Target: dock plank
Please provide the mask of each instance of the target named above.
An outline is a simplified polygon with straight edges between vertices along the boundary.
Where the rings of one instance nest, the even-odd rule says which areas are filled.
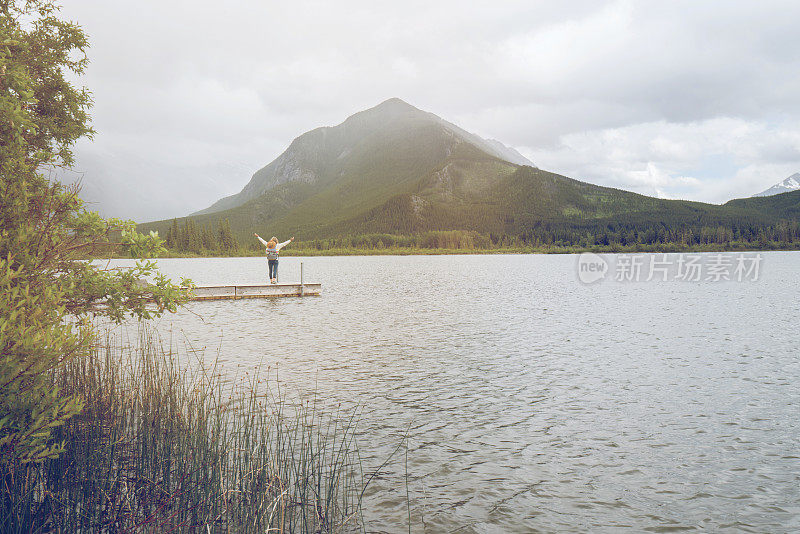
[[[250,298],[288,297],[293,296],[315,296],[321,293],[321,283],[287,284],[256,284],[213,285],[195,286],[193,300],[221,300],[228,299],[232,300]]]

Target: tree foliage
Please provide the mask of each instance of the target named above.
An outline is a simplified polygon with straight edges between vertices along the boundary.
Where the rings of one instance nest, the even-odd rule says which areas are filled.
[[[86,353],[95,339],[91,319],[99,315],[118,322],[128,315],[146,318],[173,309],[188,296],[189,281],[176,285],[156,271],[155,262],[145,260],[164,251],[163,243],[155,232],[145,235],[136,232],[135,223],[104,218],[85,210],[75,185],[64,185],[52,179],[54,170],[72,165],[74,141],[93,135],[89,114],[91,95],[85,88],[74,88],[68,77],[81,74],[87,65],[88,38],[78,25],[61,19],[53,0],[0,1],[0,255],[0,467],[5,477],[17,466],[55,456],[62,450],[63,444],[51,443],[52,430],[80,411],[83,400],[74,396],[63,397],[53,385],[53,374],[69,360]],[[139,260],[131,270],[116,270],[85,260],[98,255],[107,255],[123,247]]]
[[[211,225],[198,226],[193,219],[188,218],[183,220],[183,225],[179,225],[177,219],[173,219],[172,223],[166,231],[166,247],[175,252],[188,252],[198,254],[216,254],[221,253],[229,255],[235,254],[239,248],[238,242],[231,229],[229,221],[225,219],[219,220],[215,228]]]

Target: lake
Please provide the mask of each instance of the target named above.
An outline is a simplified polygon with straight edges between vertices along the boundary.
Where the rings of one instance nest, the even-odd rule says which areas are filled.
[[[631,256],[603,256],[610,266],[606,278],[591,284],[580,283],[577,255],[500,255],[282,258],[280,264],[281,282],[297,281],[302,260],[306,279],[324,284],[320,297],[193,302],[183,310],[156,321],[161,336],[220,357],[229,373],[237,373],[263,363],[292,391],[317,393],[329,407],[361,405],[359,444],[367,466],[377,467],[408,434],[408,455],[401,449],[370,487],[365,501],[369,532],[407,532],[409,491],[413,530],[433,532],[674,531],[787,532],[800,530],[800,252],[762,252],[758,276],[718,281],[705,274],[695,282],[673,276],[681,255],[636,255],[645,264],[641,276],[627,281],[621,267]],[[266,260],[262,258],[160,259],[161,269],[170,276],[188,276],[198,284],[266,282]],[[648,262],[669,263],[669,272],[648,273]],[[710,274],[714,254],[700,257]]]

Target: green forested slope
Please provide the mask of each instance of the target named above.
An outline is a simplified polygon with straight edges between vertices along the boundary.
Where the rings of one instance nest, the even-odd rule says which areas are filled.
[[[743,199],[720,206],[694,202],[658,199],[620,190],[592,185],[530,167],[518,167],[487,157],[460,157],[454,153],[443,168],[427,173],[423,179],[413,179],[413,173],[396,172],[381,188],[374,188],[370,175],[354,174],[342,182],[334,182],[323,188],[307,184],[283,184],[268,194],[235,209],[193,218],[197,225],[215,228],[219,220],[228,220],[240,243],[249,243],[252,232],[285,236],[295,235],[304,241],[378,234],[419,236],[429,232],[453,230],[469,231],[510,241],[536,245],[559,243],[564,246],[585,246],[614,243],[692,242],[697,243],[783,239],[792,242],[798,234],[797,220],[800,192],[757,199]],[[169,221],[147,225],[145,229],[158,229],[165,235]]]
[[[800,190],[763,197],[754,197],[732,200],[725,204],[725,207],[741,210],[754,211],[770,215],[775,218],[790,219],[800,219]]]

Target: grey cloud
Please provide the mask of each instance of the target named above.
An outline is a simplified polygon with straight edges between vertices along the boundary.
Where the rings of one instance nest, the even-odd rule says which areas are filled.
[[[746,2],[529,2],[273,2],[236,0],[227,2],[145,0],[135,3],[70,0],[63,12],[83,25],[92,42],[90,71],[82,81],[94,92],[96,141],[79,149],[85,185],[100,200],[112,197],[122,175],[159,189],[165,198],[153,203],[127,202],[125,215],[142,219],[186,214],[242,187],[250,173],[272,160],[298,135],[317,126],[336,124],[352,113],[395,95],[475,132],[515,146],[538,162],[553,161],[560,173],[577,169],[597,183],[617,184],[619,171],[637,177],[650,154],[636,143],[621,143],[643,151],[593,165],[585,156],[597,148],[588,140],[610,130],[621,136],[654,129],[636,130],[637,124],[699,125],[716,118],[732,118],[767,127],[775,143],[758,149],[740,162],[742,172],[774,182],[770,158],[800,169],[797,141],[789,134],[777,142],[786,124],[800,119],[800,41],[795,22],[800,19],[800,4],[788,1]],[[742,193],[743,182],[731,175],[729,190],[717,183],[704,200]]]

